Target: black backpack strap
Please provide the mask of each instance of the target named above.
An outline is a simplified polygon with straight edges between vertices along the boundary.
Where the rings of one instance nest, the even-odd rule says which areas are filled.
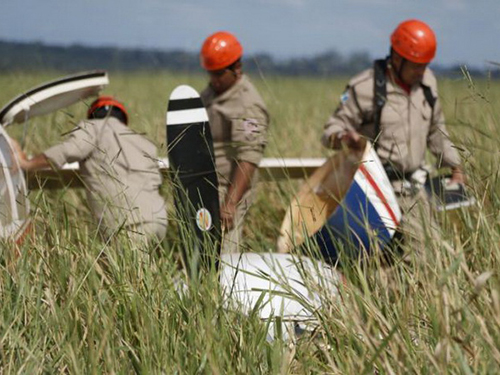
[[[430,87],[421,83],[421,86],[423,90],[424,94],[426,100],[430,106],[432,111],[431,114],[431,125],[434,119],[434,109],[437,98],[433,96],[432,92]]]
[[[380,130],[382,108],[383,108],[386,102],[387,96],[386,77],[387,61],[386,59],[374,60],[374,86],[373,109],[373,120],[375,127],[375,139],[379,136]]]
[[[346,92],[350,90],[352,94],[352,97],[357,108],[359,112],[363,114],[362,117],[364,117],[363,111],[360,105],[355,87],[353,86],[348,85],[346,88]]]

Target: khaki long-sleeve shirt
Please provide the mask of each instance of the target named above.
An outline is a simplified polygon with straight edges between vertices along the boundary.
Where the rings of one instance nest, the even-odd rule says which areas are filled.
[[[87,196],[91,210],[96,217],[105,233],[115,230],[123,225],[136,227],[142,224],[157,223],[160,229],[158,233],[151,233],[158,235],[165,231],[167,218],[165,202],[159,193],[159,187],[162,181],[157,162],[156,146],[113,117],[106,119],[81,121],[64,142],[50,148],[43,153],[56,167],[61,168],[65,163],[79,161],[81,173],[87,192]]]
[[[269,124],[269,115],[266,107],[261,97],[246,75],[243,75],[230,89],[218,96],[211,87],[207,87],[200,95],[207,110],[209,118],[211,131],[214,143],[214,150],[217,170],[219,175],[219,183],[224,186],[229,184],[238,162],[245,161],[258,165],[263,156],[267,140],[267,132]]]
[[[393,82],[388,74],[387,81],[387,101],[382,110],[380,124],[380,134],[375,134],[374,113],[374,69],[367,69],[351,79],[347,88],[341,98],[341,102],[335,112],[326,123],[321,141],[325,146],[330,147],[330,137],[334,134],[349,130],[355,130],[368,138],[377,142],[377,151],[382,163],[388,163],[397,170],[405,173],[414,171],[423,165],[425,160],[425,152],[427,148],[437,157],[439,166],[447,166],[452,167],[460,165],[460,157],[449,137],[445,127],[445,121],[439,98],[435,103],[434,112],[425,97],[423,89],[420,85],[414,85],[409,95],[398,85]],[[430,88],[433,96],[438,97],[437,82],[431,70],[427,68],[424,75],[422,83]]]

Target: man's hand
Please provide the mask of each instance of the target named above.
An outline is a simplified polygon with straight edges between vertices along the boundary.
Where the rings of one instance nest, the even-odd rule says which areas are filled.
[[[240,161],[238,164],[228,188],[228,190],[224,199],[220,212],[222,224],[226,231],[231,230],[235,225],[235,218],[237,210],[237,207],[246,191],[250,188],[252,178],[257,168],[257,165],[244,161]]]
[[[236,212],[236,204],[235,204],[231,202],[225,202],[221,207],[220,212],[223,229],[227,231],[231,230],[234,226],[234,219]]]
[[[10,141],[13,149],[17,154],[21,170],[29,171],[38,170],[48,168],[51,166],[49,161],[43,153],[36,156],[28,160],[25,153],[22,149],[19,143],[10,137]]]
[[[12,147],[17,154],[18,158],[21,159],[26,160],[26,156],[20,145],[18,141],[12,138],[9,138]]]
[[[22,149],[19,143],[15,139],[11,138],[9,138],[12,148],[17,155],[21,169],[25,169],[25,167],[27,160],[25,152]]]
[[[331,139],[331,144],[334,149],[340,149],[344,145],[349,148],[355,150],[361,150],[364,144],[362,138],[360,134],[354,130],[348,130],[346,131],[332,134]]]
[[[450,183],[458,183],[463,184],[466,182],[466,178],[465,174],[461,168],[457,166],[452,168],[452,174],[451,178]]]

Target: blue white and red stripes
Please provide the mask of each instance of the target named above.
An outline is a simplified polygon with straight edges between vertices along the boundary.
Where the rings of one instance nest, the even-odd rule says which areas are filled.
[[[321,253],[332,262],[336,262],[342,252],[352,255],[360,255],[360,253],[370,253],[375,245],[382,248],[388,244],[394,235],[401,219],[401,212],[391,185],[379,159],[374,150],[371,147],[364,157],[355,174],[354,179],[345,196],[328,220],[324,227],[313,236],[319,245]]]

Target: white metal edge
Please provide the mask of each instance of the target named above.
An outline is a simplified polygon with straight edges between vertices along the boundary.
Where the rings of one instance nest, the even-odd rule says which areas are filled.
[[[17,113],[23,110],[29,110],[31,106],[49,98],[53,96],[60,95],[72,91],[74,91],[86,88],[102,86],[109,84],[109,79],[107,75],[103,77],[96,77],[63,83],[46,89],[27,97],[15,105],[4,115],[5,122],[2,124],[7,125],[11,124],[14,116],[12,113]]]
[[[13,230],[11,230],[13,223],[17,222],[19,217],[17,209],[17,205],[15,203],[15,196],[12,179],[9,168],[8,169],[6,161],[2,152],[0,152],[0,167],[4,169],[4,175],[7,187],[7,192],[9,197],[9,201],[10,207],[12,214],[12,219],[11,223],[4,228],[4,235],[11,235]],[[0,133],[6,138],[7,138],[4,130],[1,128]],[[5,233],[5,229],[9,232],[10,233]],[[9,148],[11,143],[8,143]]]
[[[325,163],[326,159],[324,158],[265,158],[260,161],[259,168],[274,169],[303,168],[314,168],[319,167]],[[64,164],[62,168],[64,170],[75,170],[75,171],[79,169],[79,164],[80,163],[76,162]],[[158,164],[161,169],[168,169],[169,165],[169,161],[168,158],[162,158],[157,160]]]
[[[2,127],[2,132],[3,132],[8,143],[10,148],[11,148],[14,159],[13,162],[15,162],[18,169],[21,170],[18,155],[15,151],[12,145],[11,139],[3,128]],[[21,185],[23,190],[23,194],[27,194],[28,190],[25,177],[23,173],[21,173],[22,178],[21,179]],[[26,217],[28,217],[31,208],[29,199],[25,199],[25,211]],[[17,212],[18,217],[19,219],[19,212]],[[17,203],[16,205],[16,211],[17,209]]]

